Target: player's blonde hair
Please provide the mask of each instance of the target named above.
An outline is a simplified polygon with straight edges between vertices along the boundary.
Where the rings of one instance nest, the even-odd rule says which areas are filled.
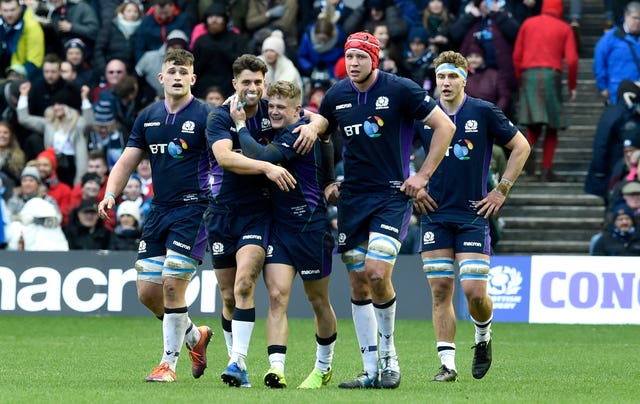
[[[301,91],[300,87],[296,84],[292,82],[283,80],[279,80],[269,85],[267,91],[267,97],[276,96],[280,96],[289,99],[294,100],[296,104],[301,104]]]
[[[468,64],[466,58],[461,54],[457,52],[451,51],[445,51],[440,54],[434,61],[434,65],[436,69],[443,64],[450,64],[462,69],[466,72],[468,72]]]

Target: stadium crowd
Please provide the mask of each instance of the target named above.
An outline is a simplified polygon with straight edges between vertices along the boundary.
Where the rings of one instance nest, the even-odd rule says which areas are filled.
[[[0,243],[4,249],[60,249],[46,242],[32,243],[24,239],[32,236],[21,227],[33,225],[33,216],[22,210],[33,197],[42,198],[54,206],[55,215],[44,222],[65,232],[70,249],[97,248],[136,249],[136,241],[153,197],[148,160],[144,160],[129,182],[115,212],[107,222],[97,220],[95,204],[103,198],[108,173],[125,146],[135,117],[140,111],[163,96],[157,77],[166,49],[183,48],[193,52],[197,78],[193,94],[217,107],[233,92],[231,62],[244,53],[257,54],[269,66],[265,84],[287,79],[300,84],[307,109],[316,111],[328,87],[346,76],[343,49],[347,35],[364,29],[374,34],[381,44],[379,70],[410,78],[437,98],[433,61],[443,50],[458,50],[470,60],[467,93],[495,102],[513,122],[525,124],[528,139],[532,145],[546,128],[540,181],[557,180],[551,169],[558,129],[541,117],[531,125],[521,107],[516,109],[518,95],[536,90],[526,86],[524,78],[535,75],[526,63],[542,64],[557,70],[562,60],[531,60],[524,57],[532,40],[523,37],[521,28],[530,17],[551,14],[562,18],[563,8],[560,0],[531,1],[381,0],[199,0],[109,0],[0,0],[0,75],[4,76],[0,85],[0,175],[2,198]],[[638,39],[640,4],[631,1],[623,14],[615,4],[620,25],[606,32],[597,47],[594,68],[599,90],[614,105],[622,79],[640,80],[640,67],[626,47],[640,51]],[[609,165],[593,175],[601,184],[608,181],[616,161],[622,158],[622,148],[640,144],[637,131],[623,136],[604,136],[604,149],[610,146]],[[575,91],[577,55],[574,37],[562,45],[568,68],[570,90]],[[334,134],[336,175],[341,176],[342,141]],[[403,244],[403,253],[417,253],[417,242]],[[577,1],[571,3],[572,27],[579,25],[575,11]],[[421,146],[416,142],[414,168],[421,160]],[[529,175],[536,173],[534,156],[526,168]],[[620,113],[624,122],[636,116]],[[607,199],[601,185],[596,192]],[[627,98],[628,109],[637,104]],[[37,216],[51,210],[37,209]],[[607,52],[609,47],[624,55]],[[534,95],[528,102],[540,102]]]

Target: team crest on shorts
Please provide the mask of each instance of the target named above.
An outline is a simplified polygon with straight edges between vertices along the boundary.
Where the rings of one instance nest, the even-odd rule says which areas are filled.
[[[338,242],[340,245],[344,245],[346,241],[346,234],[344,233],[339,233],[338,240]]]
[[[220,255],[224,253],[224,247],[222,243],[218,242],[214,242],[211,247],[212,253],[214,255]]]
[[[423,236],[423,245],[432,244],[435,242],[435,236],[433,232],[429,231],[427,232],[425,232]]]

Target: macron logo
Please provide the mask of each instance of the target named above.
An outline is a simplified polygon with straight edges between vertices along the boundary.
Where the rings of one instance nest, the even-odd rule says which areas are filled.
[[[335,110],[338,110],[350,108],[352,107],[352,105],[351,103],[348,103],[344,104],[336,105]]]
[[[153,127],[160,126],[160,122],[145,122],[143,126],[146,127]]]

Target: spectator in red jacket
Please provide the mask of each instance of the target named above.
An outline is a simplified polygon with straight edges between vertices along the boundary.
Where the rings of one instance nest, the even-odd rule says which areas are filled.
[[[578,57],[572,27],[562,19],[563,13],[562,0],[543,0],[541,15],[526,19],[518,32],[513,54],[513,61],[516,77],[521,82],[518,115],[518,123],[527,126],[527,139],[533,148],[542,133],[543,125],[546,129],[541,166],[541,181],[554,181],[558,179],[551,170],[553,159],[558,141],[558,130],[565,128],[567,124],[562,103],[561,79],[562,81],[563,59],[567,66],[570,102],[575,102],[578,65]],[[535,171],[535,159],[532,152],[524,169],[530,175]]]

